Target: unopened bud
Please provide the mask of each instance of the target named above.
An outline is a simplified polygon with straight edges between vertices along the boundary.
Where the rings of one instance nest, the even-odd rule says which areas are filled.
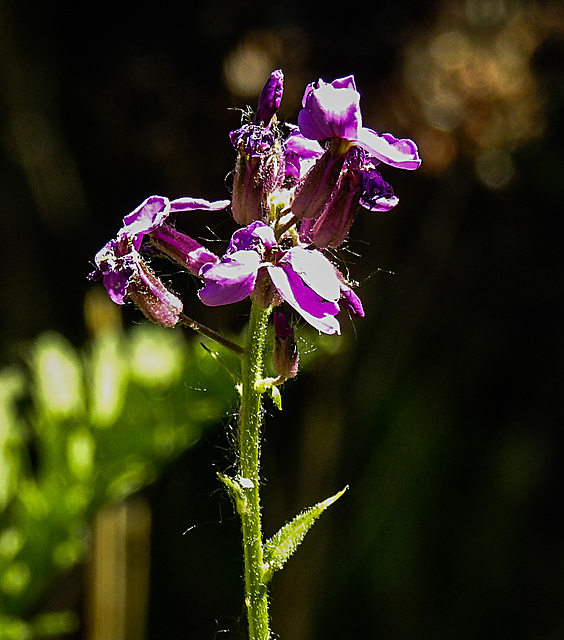
[[[128,285],[128,293],[130,298],[139,308],[148,319],[164,327],[170,328],[176,325],[183,308],[182,301],[164,286],[160,280],[143,261],[138,261],[138,271],[130,279]]]
[[[287,379],[296,376],[298,370],[299,354],[293,331],[284,315],[279,312],[273,312],[273,319],[275,334],[274,339],[273,360],[275,368],[279,375]]]
[[[264,128],[253,125],[247,125],[237,132],[232,138],[238,151],[234,175],[232,202],[232,210],[235,221],[242,226],[246,226],[257,220],[263,220],[266,214],[266,199],[268,194],[280,187],[285,176],[284,154],[281,144]]]
[[[264,86],[260,95],[257,109],[255,117],[255,123],[260,124],[268,128],[272,120],[280,105],[283,94],[283,89],[284,75],[281,69],[272,72]]]

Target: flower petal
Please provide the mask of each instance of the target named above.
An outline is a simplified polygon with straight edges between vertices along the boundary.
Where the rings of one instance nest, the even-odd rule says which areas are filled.
[[[314,250],[309,250],[299,246],[296,246],[287,251],[280,263],[280,265],[288,264],[295,273],[302,279],[304,283],[318,295],[325,300],[336,303],[340,296],[340,282],[333,265],[321,252]]]
[[[199,276],[203,278],[205,285],[198,293],[200,300],[208,306],[217,306],[237,302],[244,299],[252,292],[257,278],[257,274],[261,261],[259,254],[255,251],[242,250],[225,257],[217,264],[208,263],[201,268]]]
[[[135,249],[139,250],[144,235],[149,233],[160,226],[168,217],[171,211],[170,201],[166,197],[153,195],[149,197],[134,210],[123,218],[124,225],[118,234],[123,235],[127,235],[132,238]]]
[[[372,156],[381,161],[389,165],[399,168],[411,170],[417,169],[421,163],[416,145],[411,139],[397,139],[392,134],[386,133],[380,135],[371,129],[364,127],[359,131],[357,143]]]
[[[267,264],[268,273],[274,285],[284,300],[294,308],[308,323],[319,331],[328,334],[340,333],[340,326],[338,321],[335,317],[339,310],[339,306],[335,303],[324,300],[305,284],[299,275],[295,273],[288,264],[284,267]]]
[[[192,211],[200,210],[205,211],[216,211],[224,209],[231,204],[229,200],[210,201],[200,198],[183,197],[170,201],[171,212]]]
[[[235,252],[239,251],[252,250],[260,251],[264,248],[272,249],[276,244],[275,232],[272,228],[261,221],[257,220],[246,226],[234,232],[225,255],[231,255]]]
[[[360,109],[360,95],[354,87],[354,79],[351,85],[350,77],[339,79],[330,84],[319,79],[317,88],[312,84],[308,85],[304,94],[303,107],[298,116],[298,124],[301,132],[305,137],[316,140],[320,140],[334,137],[349,140],[356,140],[358,132],[362,125],[362,121]]]

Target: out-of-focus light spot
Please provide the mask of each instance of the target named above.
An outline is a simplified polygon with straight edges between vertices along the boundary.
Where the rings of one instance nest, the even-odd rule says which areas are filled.
[[[84,316],[86,325],[91,335],[97,335],[108,332],[113,332],[121,328],[122,323],[120,306],[114,303],[109,299],[106,291],[103,286],[96,286],[88,291],[84,301]]]
[[[427,172],[434,175],[439,175],[445,171],[453,161],[457,154],[457,149],[454,137],[445,132],[435,129],[428,128],[423,130],[415,136],[418,142],[421,157],[426,167]]]
[[[31,575],[30,569],[27,564],[21,562],[17,562],[11,564],[0,577],[0,590],[9,595],[15,596],[23,592],[28,586]]]
[[[128,372],[123,359],[123,355],[120,351],[120,342],[117,334],[107,334],[99,337],[93,342],[92,369],[92,393],[90,406],[92,421],[97,427],[105,427],[114,424],[122,408],[124,400],[124,389],[128,376]]]
[[[83,552],[84,544],[79,540],[71,538],[59,544],[53,549],[53,561],[55,565],[61,569],[67,569],[77,562]]]
[[[395,95],[398,117],[406,127],[417,131],[424,161],[421,170],[435,174],[448,168],[458,154],[474,157],[478,177],[492,189],[500,189],[509,184],[515,170],[510,155],[519,146],[542,135],[544,131],[544,115],[542,101],[530,60],[544,39],[556,32],[564,32],[564,12],[557,12],[553,5],[511,3],[504,0],[462,0],[456,3],[442,0],[434,26],[414,34],[406,47],[403,77],[404,95]],[[451,136],[439,135],[437,130]]]
[[[508,4],[506,0],[466,0],[464,7],[464,11],[467,21],[474,25],[483,27],[491,25],[505,18],[508,11]]]
[[[10,560],[15,557],[22,547],[23,545],[24,539],[21,532],[14,527],[10,527],[3,530],[0,534],[0,557]]]
[[[477,175],[482,183],[494,190],[499,190],[507,187],[510,183],[515,173],[514,163],[509,153],[494,150],[486,152],[478,156],[475,162]]]
[[[95,443],[90,433],[86,430],[82,430],[69,434],[67,441],[67,452],[69,467],[78,478],[85,479],[89,477],[92,471],[94,461]]]
[[[278,38],[273,34],[267,31],[249,33],[233,51],[228,54],[224,62],[223,71],[226,85],[233,94],[241,97],[250,98],[258,96],[265,82],[272,70],[276,68],[280,55],[280,43]]]
[[[429,51],[432,60],[440,67],[446,70],[451,70],[458,69],[464,65],[466,60],[470,53],[470,45],[467,37],[460,30],[448,30],[441,33],[430,42]]]
[[[46,412],[63,417],[68,417],[78,414],[83,408],[83,402],[81,368],[75,354],[69,344],[60,335],[47,333],[38,340],[33,359],[33,365],[35,376],[35,389],[40,403]]]
[[[131,367],[133,375],[139,380],[145,384],[151,385],[168,384],[178,377],[181,371],[184,353],[181,338],[177,333],[164,329],[147,325],[141,325],[132,333],[131,346]]]

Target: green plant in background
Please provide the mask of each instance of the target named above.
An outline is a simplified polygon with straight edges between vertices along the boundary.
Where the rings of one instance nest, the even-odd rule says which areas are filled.
[[[166,463],[196,444],[211,427],[227,417],[234,405],[235,393],[229,378],[198,344],[187,343],[181,334],[152,325],[140,325],[125,333],[113,330],[103,332],[91,341],[85,351],[77,351],[60,335],[51,333],[40,336],[29,352],[28,371],[12,368],[0,372],[0,638],[13,640],[56,634],[72,629],[78,621],[69,613],[39,615],[30,621],[26,619],[32,606],[59,573],[66,571],[83,556],[88,537],[88,526],[93,515],[105,504],[119,501],[155,479]]]

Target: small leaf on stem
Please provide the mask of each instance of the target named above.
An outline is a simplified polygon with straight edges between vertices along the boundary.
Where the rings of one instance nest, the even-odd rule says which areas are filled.
[[[295,551],[313,524],[326,509],[343,495],[348,488],[347,485],[345,488],[333,496],[304,511],[284,526],[271,538],[264,544],[263,553],[263,584],[269,582],[276,570],[281,569],[289,558]]]

